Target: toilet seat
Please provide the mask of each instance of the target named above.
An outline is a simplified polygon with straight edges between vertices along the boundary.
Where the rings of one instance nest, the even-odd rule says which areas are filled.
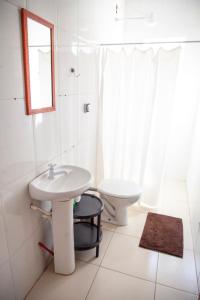
[[[103,180],[98,188],[98,191],[103,194],[117,198],[124,199],[129,199],[133,197],[141,194],[141,188],[137,185],[131,181],[122,180],[110,179],[106,179],[104,180]]]
[[[102,214],[102,219],[106,222],[112,223],[118,225],[126,225],[128,222],[128,210],[127,212],[128,207],[137,202],[142,192],[141,187],[131,181],[124,180],[108,179],[104,179],[101,183],[97,189],[100,195],[100,196],[104,203],[104,210]]]

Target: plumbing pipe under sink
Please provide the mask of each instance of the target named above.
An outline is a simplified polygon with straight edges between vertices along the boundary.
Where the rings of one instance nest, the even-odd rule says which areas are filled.
[[[41,242],[39,242],[38,245],[43,249],[49,253],[53,256],[54,256],[54,252],[47,247],[46,245]]]
[[[30,208],[33,210],[37,210],[41,212],[42,214],[48,217],[51,217],[52,216],[52,212],[50,212],[46,211],[31,203]]]

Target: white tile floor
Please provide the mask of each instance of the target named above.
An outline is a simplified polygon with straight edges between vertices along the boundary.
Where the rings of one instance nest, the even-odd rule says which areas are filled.
[[[198,300],[198,292],[195,265],[193,251],[186,191],[183,183],[166,182],[162,189],[161,198],[161,204],[158,212],[183,218],[184,228],[184,255],[183,259],[149,250],[138,247],[139,241],[147,215],[145,211],[133,206],[129,210],[129,224],[124,227],[119,227],[109,224],[104,223],[103,228],[104,236],[101,245],[99,258],[95,258],[95,250],[76,253],[76,270],[71,276],[64,276],[53,273],[53,262],[51,264],[27,296],[27,300],[42,300],[46,299],[67,300],[139,300]]]

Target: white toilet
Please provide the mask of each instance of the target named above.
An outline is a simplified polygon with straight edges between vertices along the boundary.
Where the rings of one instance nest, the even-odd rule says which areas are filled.
[[[104,210],[102,216],[103,221],[119,225],[126,225],[128,221],[127,210],[128,207],[138,201],[142,191],[140,186],[131,181],[106,179],[102,181],[98,188],[98,192],[100,193],[100,196],[104,202]]]

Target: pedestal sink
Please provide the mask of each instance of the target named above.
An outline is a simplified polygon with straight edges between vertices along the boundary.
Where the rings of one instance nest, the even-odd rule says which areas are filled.
[[[32,181],[29,185],[29,191],[32,198],[41,201],[52,201],[52,224],[54,248],[54,260],[55,272],[58,273],[67,275],[72,273],[75,269],[74,243],[73,220],[73,199],[80,195],[90,187],[91,175],[88,171],[80,167],[63,165],[55,168],[55,172],[60,173],[60,174],[55,175],[53,179],[49,179],[49,170],[43,173]]]

